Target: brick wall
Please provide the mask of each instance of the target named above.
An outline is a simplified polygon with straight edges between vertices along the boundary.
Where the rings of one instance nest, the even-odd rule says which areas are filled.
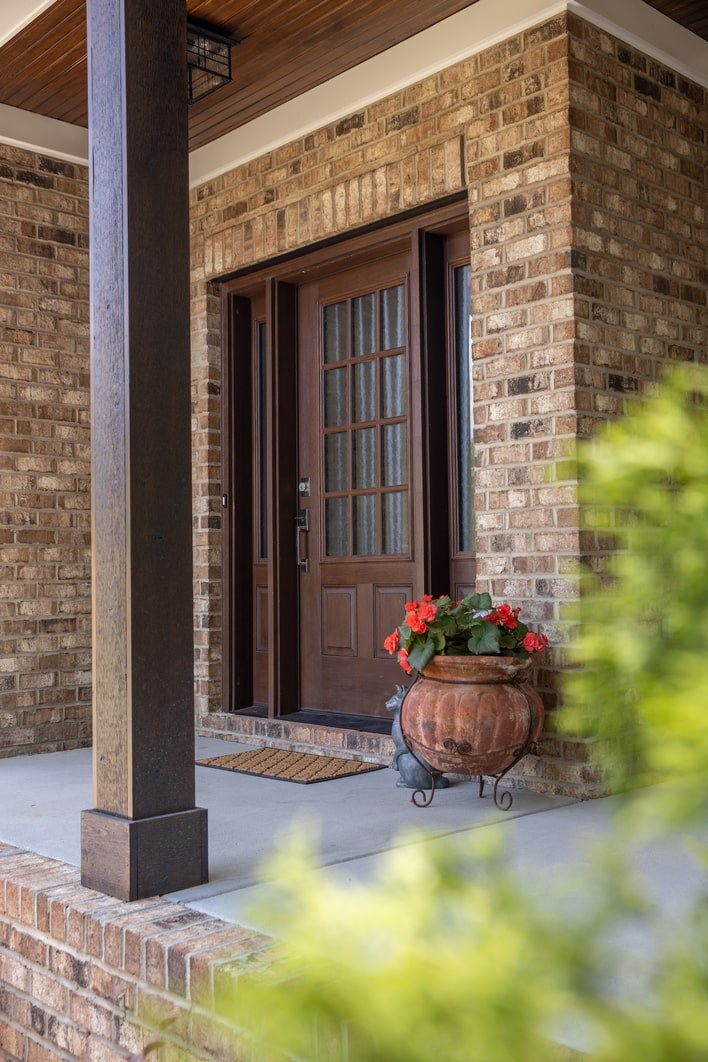
[[[89,464],[87,174],[83,168],[0,144],[0,573],[0,757],[26,752],[45,752],[84,745],[90,740],[90,639]]]
[[[570,47],[573,195],[573,232],[579,432],[587,435],[598,420],[622,413],[626,396],[640,393],[647,382],[656,381],[663,366],[674,361],[708,361],[708,262],[708,111],[707,90],[595,27],[575,19]]]
[[[574,485],[548,483],[547,470],[563,442],[576,437],[569,94],[567,18],[562,15],[206,184],[193,191],[193,278],[199,296],[213,277],[428,204],[466,188],[469,202],[475,373],[477,551],[480,588],[520,603],[529,619],[542,625],[557,643],[561,638],[560,608],[576,591],[568,575],[579,554],[579,524]],[[525,761],[527,776],[540,788],[588,793],[597,782],[597,769],[586,764],[583,744],[566,744],[549,734],[540,758]],[[218,608],[203,616],[205,661],[218,658],[221,616]],[[556,704],[555,673],[549,668],[535,676],[551,708]],[[218,554],[205,580],[211,602],[218,600],[220,573]],[[199,712],[220,710],[218,678],[200,701]],[[220,398],[216,388],[202,399],[218,424]],[[204,468],[201,482],[218,482],[217,446],[211,470]],[[209,512],[219,519],[214,498]]]
[[[626,394],[637,393],[667,359],[705,357],[705,294],[706,120],[704,91],[575,16],[561,15],[209,182],[192,192],[194,298],[204,301],[208,281],[226,273],[437,201],[449,193],[467,189],[470,214],[476,442],[475,496],[479,586],[502,598],[514,598],[560,647],[568,636],[563,607],[575,598],[577,563],[599,547],[582,536],[575,481],[549,480],[549,467],[601,418],[620,414]],[[537,788],[588,795],[599,791],[599,773],[584,742],[557,737],[551,714],[540,757],[525,759],[522,774]],[[219,709],[220,559],[214,550],[200,585],[210,606],[201,613],[202,667],[212,678],[199,702],[198,714]],[[218,499],[207,483],[218,484],[218,445],[199,472],[202,503],[213,528],[218,522]],[[219,387],[211,359],[208,385],[201,388],[199,409],[205,423],[219,425]],[[535,676],[550,709],[558,704],[556,689],[563,648]]]
[[[595,563],[601,545],[582,536],[574,481],[550,481],[546,472],[558,454],[604,418],[617,415],[668,360],[706,358],[706,101],[703,89],[573,15],[546,21],[433,76],[210,181],[191,192],[196,714],[199,722],[221,707],[220,432],[220,276],[465,191],[469,200],[475,378],[476,458],[475,479],[479,584],[497,597],[512,598],[561,645],[566,636],[562,608],[576,593],[573,574],[579,558]],[[87,289],[85,173],[80,169],[0,145],[0,439],[2,471],[0,638],[0,753],[56,747],[87,739],[89,692]],[[555,737],[551,719],[539,759],[528,758],[522,767],[535,786],[581,793],[596,792],[597,775],[584,745]],[[535,675],[552,710],[562,651],[556,650],[551,664]]]
[[[78,868],[0,844],[0,1056],[41,1062],[81,1058],[101,1062],[118,1062],[157,1038],[170,1044],[159,1056],[164,1059],[188,1058],[235,1058],[225,1029],[213,1012],[216,991],[244,968],[262,960],[270,940],[252,930],[223,922],[173,902],[154,898],[127,904],[82,887]],[[160,1023],[171,1023],[160,1032]]]

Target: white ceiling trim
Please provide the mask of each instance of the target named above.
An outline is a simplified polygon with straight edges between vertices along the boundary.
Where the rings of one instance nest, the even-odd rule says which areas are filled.
[[[209,144],[190,153],[190,187],[194,187],[376,101],[568,9],[703,86],[708,87],[708,43],[640,0],[558,0],[549,4],[547,0],[479,0],[471,6],[417,35]]]
[[[0,7],[0,46],[17,34],[26,25],[33,20],[44,10],[52,5],[57,0],[2,0]]]
[[[88,132],[85,128],[46,117],[24,110],[0,104],[0,141],[21,148],[37,152],[67,161],[88,165]]]
[[[564,11],[571,11],[702,85],[708,88],[708,43],[640,0],[523,0],[479,0],[453,16],[197,150],[190,154],[190,186],[194,187],[282,145],[326,125]],[[87,130],[0,104],[0,141],[87,165],[89,150]],[[16,24],[16,30],[55,0],[33,3],[28,14],[28,0],[1,0],[0,34],[7,31],[8,13],[22,11],[26,17]]]
[[[341,74],[209,144],[192,152],[190,156],[190,186],[194,187],[280,146],[307,134],[440,71],[546,19],[566,10],[568,0],[508,0],[503,4],[496,0],[479,0],[470,6],[413,37]]]

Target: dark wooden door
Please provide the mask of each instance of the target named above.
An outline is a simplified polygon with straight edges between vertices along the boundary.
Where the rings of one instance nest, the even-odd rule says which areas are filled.
[[[412,460],[411,440],[417,432],[418,412],[411,403],[418,353],[410,318],[411,290],[409,255],[396,255],[304,285],[299,292],[299,521],[301,706],[349,713],[386,715],[385,702],[404,674],[383,648],[383,640],[402,620],[404,603],[411,597],[421,569],[417,552],[422,537],[415,526],[416,496],[420,494],[420,462]]]

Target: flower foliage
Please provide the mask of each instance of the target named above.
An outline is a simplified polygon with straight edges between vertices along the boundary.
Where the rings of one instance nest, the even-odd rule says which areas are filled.
[[[542,651],[548,644],[547,636],[532,631],[519,618],[520,610],[505,603],[494,606],[491,597],[486,594],[470,594],[454,603],[447,594],[435,599],[426,593],[419,601],[406,602],[404,623],[385,639],[384,647],[391,655],[396,654],[401,667],[409,674],[413,668],[422,671],[434,655],[508,655],[523,659],[528,658],[533,652]]]

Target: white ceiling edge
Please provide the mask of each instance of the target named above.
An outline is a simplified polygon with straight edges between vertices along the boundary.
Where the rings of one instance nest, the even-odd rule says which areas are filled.
[[[79,126],[49,118],[24,110],[0,104],[0,141],[13,146],[37,152],[66,161],[88,165],[88,130]]]
[[[398,45],[261,116],[190,154],[190,187],[197,186],[452,65],[567,9],[708,88],[708,43],[640,0],[508,0],[479,0],[463,10]],[[88,134],[85,129],[0,104],[0,141],[79,163],[88,164]],[[55,0],[32,5],[35,13]]]
[[[289,101],[190,154],[190,186],[194,187],[267,152],[301,137],[463,60],[540,21],[566,10],[567,0],[507,0],[503,5],[496,0],[479,0],[470,6],[401,43]]]
[[[13,37],[26,25],[35,19],[40,13],[57,1],[55,0],[2,0],[0,7],[0,46]]]
[[[640,0],[558,0],[549,4],[549,0],[481,0],[406,41],[315,88],[190,154],[190,187],[194,187],[402,89],[568,9],[708,88],[708,43]]]

